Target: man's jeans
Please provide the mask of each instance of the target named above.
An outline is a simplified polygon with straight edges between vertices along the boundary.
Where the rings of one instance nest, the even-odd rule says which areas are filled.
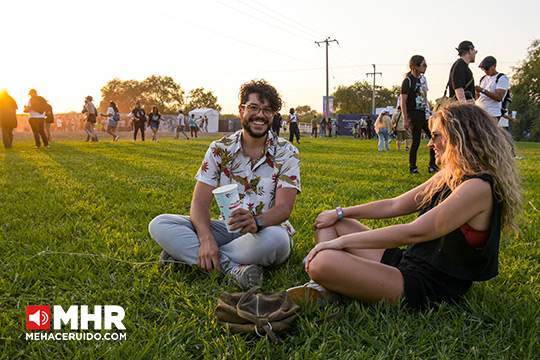
[[[220,251],[220,256],[219,260],[221,268],[227,271],[234,266],[252,264],[265,266],[281,264],[288,258],[293,244],[292,240],[285,229],[280,226],[269,226],[254,234],[250,233],[245,234],[228,232],[224,221],[211,219],[210,227]],[[194,265],[198,264],[198,254],[200,247],[200,242],[189,216],[168,214],[156,216],[149,224],[149,232],[153,239],[168,253],[178,261]]]

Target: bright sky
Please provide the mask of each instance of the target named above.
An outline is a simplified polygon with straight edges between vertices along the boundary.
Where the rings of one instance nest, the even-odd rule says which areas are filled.
[[[92,95],[98,104],[101,97],[100,89],[113,78],[142,80],[153,74],[172,76],[187,94],[190,89],[203,87],[216,95],[224,113],[237,113],[239,86],[253,78],[264,78],[277,88],[285,102],[285,108],[308,105],[321,112],[325,86],[325,48],[314,43],[330,37],[340,42],[331,44],[329,51],[330,71],[330,89],[363,80],[374,81],[365,74],[373,71],[372,63],[377,65],[377,84],[389,87],[402,83],[410,56],[421,53],[427,60],[428,97],[431,101],[442,95],[451,64],[457,59],[456,47],[463,40],[472,40],[478,51],[476,63],[471,65],[476,81],[484,74],[477,66],[486,55],[494,55],[498,61],[498,70],[511,75],[511,67],[519,64],[525,57],[532,40],[540,37],[538,22],[540,0],[440,1],[378,0],[368,1],[340,0],[268,0],[95,0],[89,1],[67,0],[2,0],[0,27],[3,51],[0,57],[0,88],[5,87],[18,103],[20,110],[28,100],[28,90],[34,88],[49,101],[57,113],[82,110],[85,95]]]

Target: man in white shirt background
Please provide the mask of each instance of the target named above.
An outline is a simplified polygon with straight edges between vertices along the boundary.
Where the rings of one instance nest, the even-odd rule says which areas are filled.
[[[476,104],[485,110],[499,122],[499,125],[509,132],[509,141],[512,147],[512,151],[514,152],[514,148],[509,126],[508,119],[517,120],[509,117],[505,117],[502,102],[509,88],[509,78],[504,74],[500,73],[496,70],[497,60],[492,56],[488,56],[483,59],[479,66],[484,71],[486,75],[481,78],[479,85],[475,85],[476,97]]]

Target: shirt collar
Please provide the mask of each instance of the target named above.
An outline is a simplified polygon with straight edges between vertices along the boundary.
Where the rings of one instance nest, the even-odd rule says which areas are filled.
[[[274,157],[276,152],[276,146],[278,142],[278,138],[273,131],[270,130],[267,134],[268,134],[265,145],[265,149],[264,153],[269,156]],[[241,138],[242,136],[242,130],[238,130],[234,135],[235,141],[231,149],[232,154],[242,150]]]

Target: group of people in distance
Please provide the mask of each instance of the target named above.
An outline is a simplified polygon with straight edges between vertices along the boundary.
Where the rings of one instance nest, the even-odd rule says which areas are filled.
[[[508,93],[509,81],[506,75],[498,73],[496,69],[497,60],[492,56],[488,56],[480,63],[480,67],[486,74],[480,81],[480,85],[475,85],[473,74],[468,65],[475,62],[477,51],[471,41],[466,40],[461,42],[456,49],[459,57],[451,67],[447,88],[450,98],[460,101],[476,101],[476,105],[482,108],[497,121],[499,126],[509,134],[505,137],[511,146],[513,157],[520,158],[515,156],[508,120],[518,122],[518,120],[506,114],[507,107],[503,100]],[[412,136],[412,143],[409,154],[409,170],[411,174],[420,174],[416,163],[422,130],[429,137],[431,137],[428,123],[431,113],[427,99],[427,81],[424,75],[427,69],[426,59],[420,55],[414,55],[409,62],[410,69],[402,83],[399,109],[403,118],[403,126],[405,130],[410,129]],[[440,170],[435,161],[435,152],[430,148],[430,158],[428,172],[433,173]]]
[[[85,125],[84,130],[87,134],[86,141],[98,142],[98,138],[94,129],[98,116],[106,119],[107,127],[107,133],[111,135],[114,142],[120,138],[116,131],[120,118],[120,114],[117,106],[114,101],[110,101],[108,109],[106,114],[102,113],[98,114],[97,108],[94,106],[92,96],[86,96],[85,103],[82,112],[85,116]],[[135,107],[131,112],[133,128],[133,142],[137,140],[138,133],[140,132],[141,140],[145,142],[145,131],[147,124],[152,132],[152,142],[159,142],[158,137],[158,131],[163,118],[157,106],[153,107],[151,112],[147,114],[139,100]],[[188,119],[189,127],[187,124],[181,108],[177,117],[177,125],[175,131],[175,139],[179,138],[181,132],[185,139],[190,139],[185,132],[188,127],[191,129],[191,135],[197,138],[197,132],[198,126],[193,115]],[[202,119],[200,126],[208,130],[208,120],[206,116]]]
[[[433,164],[442,168],[423,184],[397,197],[354,206],[323,211],[315,220],[315,245],[303,261],[310,280],[306,284],[288,289],[289,296],[296,302],[313,302],[326,299],[333,294],[340,294],[367,303],[383,301],[418,308],[440,302],[454,302],[467,292],[473,281],[484,281],[498,275],[498,256],[501,233],[515,228],[521,201],[518,176],[510,145],[507,141],[493,141],[505,137],[504,132],[485,110],[468,101],[456,101],[436,112],[429,120],[429,147],[434,157]],[[263,80],[254,80],[243,85],[240,90],[239,114],[242,124],[242,130],[211,143],[197,174],[189,215],[162,214],[156,217],[149,223],[149,233],[161,248],[160,263],[177,262],[195,265],[204,271],[223,270],[242,288],[263,284],[263,267],[282,264],[292,251],[294,230],[289,221],[297,194],[301,192],[299,152],[292,144],[278,137],[271,129],[274,116],[281,109],[282,101],[275,88]],[[210,208],[214,189],[229,184],[237,184],[242,205],[231,213],[228,224],[233,232],[228,232],[224,221],[211,219]],[[392,218],[417,212],[419,216],[415,221],[372,230],[357,220]]]

